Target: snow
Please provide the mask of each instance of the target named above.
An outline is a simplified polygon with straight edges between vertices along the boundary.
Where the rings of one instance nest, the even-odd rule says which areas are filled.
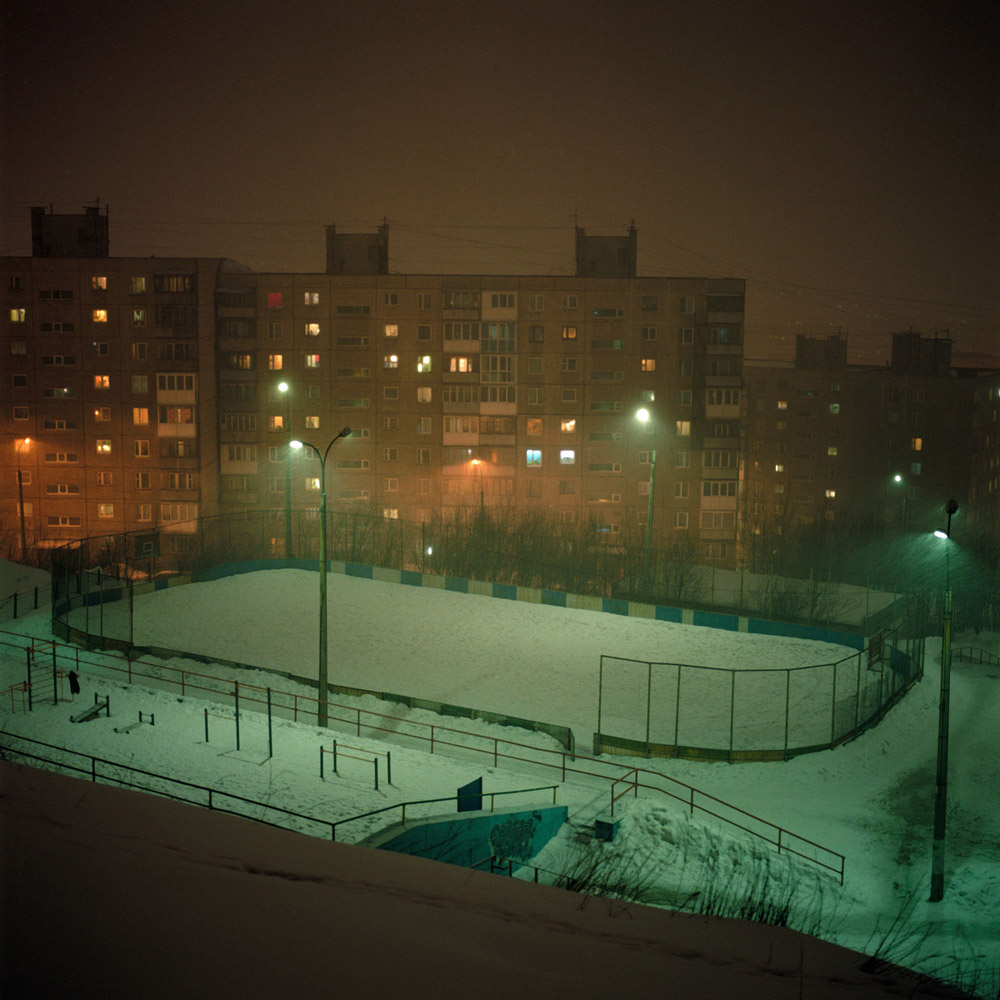
[[[846,855],[846,885],[698,811],[693,816],[671,799],[649,795],[619,800],[622,822],[618,840],[605,850],[640,868],[650,902],[673,906],[706,885],[703,869],[711,871],[716,885],[732,885],[745,871],[766,868],[773,890],[792,899],[801,923],[820,936],[855,950],[873,950],[898,912],[907,911],[906,938],[923,942],[905,964],[948,975],[940,956],[993,973],[1000,965],[1000,769],[995,720],[1000,698],[1000,667],[952,663],[948,838],[945,900],[927,903],[935,775],[939,674],[936,637],[927,643],[926,676],[876,728],[846,746],[780,763],[728,764],[609,758],[609,772],[624,764],[657,770]],[[100,663],[122,665],[114,656],[81,651],[83,691],[75,704],[11,712],[10,695],[3,693],[3,726],[13,732],[333,822],[396,802],[454,795],[456,787],[481,774],[490,792],[558,783],[558,772],[451,747],[429,756],[424,742],[405,737],[421,720],[478,735],[449,741],[490,748],[494,736],[537,748],[538,754],[559,748],[551,737],[459,718],[444,719],[367,698],[334,700],[393,717],[380,723],[398,732],[382,741],[337,724],[332,734],[284,717],[273,724],[274,757],[268,757],[266,719],[258,712],[241,712],[241,751],[236,750],[231,707],[136,681],[130,686]],[[795,666],[837,660],[851,651],[828,644],[750,635],[335,576],[330,576],[330,682],[377,691],[391,691],[571,726],[584,753],[597,718],[597,673],[600,654],[740,668]],[[175,588],[136,599],[136,641],[182,648],[314,680],[316,667],[316,575],[282,569]],[[563,871],[572,864],[578,833],[609,808],[608,782],[573,776],[558,792],[558,802],[569,805],[571,824],[534,862],[546,870]],[[166,666],[288,692],[308,703],[310,687],[283,676],[170,659]],[[0,645],[0,690],[24,679],[24,652]],[[345,749],[340,775],[319,779],[319,746],[335,737]],[[98,692],[110,698],[111,717],[74,725],[68,718]],[[356,841],[399,817],[388,815],[339,827],[337,840]],[[392,755],[392,784],[373,789],[371,759],[388,750]],[[49,636],[47,612],[6,624],[24,635]],[[115,733],[141,712],[155,714],[155,724]],[[1000,652],[1000,636],[955,641]],[[210,743],[204,741],[205,705],[210,708]],[[448,811],[446,805],[425,807],[425,815]],[[26,641],[3,634],[5,644]]]

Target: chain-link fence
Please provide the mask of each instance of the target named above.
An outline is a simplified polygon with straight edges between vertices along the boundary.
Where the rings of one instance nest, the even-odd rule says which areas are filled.
[[[738,669],[636,660],[605,655],[601,659],[599,690],[598,727],[594,739],[594,752],[738,761],[783,758],[839,745],[875,723],[922,674],[924,641],[904,625],[870,640],[866,648],[835,663],[771,669]]]

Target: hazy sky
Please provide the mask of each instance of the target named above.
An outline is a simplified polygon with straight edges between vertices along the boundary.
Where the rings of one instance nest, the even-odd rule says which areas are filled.
[[[230,256],[260,270],[323,271],[325,224],[368,229],[389,218],[391,270],[401,272],[572,273],[575,222],[594,233],[624,233],[633,218],[639,231],[639,274],[746,276],[748,355],[774,353],[775,337],[847,331],[855,355],[878,347],[892,330],[950,331],[961,349],[1000,352],[999,5],[994,2],[694,0],[690,2],[498,2],[291,0],[264,7],[224,0],[155,5],[99,0],[88,4],[8,4],[0,17],[3,60],[0,248],[4,254],[30,254],[29,206],[39,204],[73,212],[98,198],[110,205],[112,254]]]

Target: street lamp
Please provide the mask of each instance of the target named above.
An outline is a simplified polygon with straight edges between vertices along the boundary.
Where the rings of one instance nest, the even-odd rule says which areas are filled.
[[[321,469],[320,485],[321,492],[319,518],[320,516],[320,598],[318,686],[319,690],[317,725],[325,728],[328,724],[328,646],[327,623],[327,508],[325,484],[325,462],[331,448],[336,441],[351,434],[351,427],[344,427],[328,444],[325,451],[321,453],[315,446],[309,445],[313,452],[319,458]],[[293,440],[289,442],[289,448],[300,449],[305,445],[302,441]]]
[[[17,475],[18,497],[20,516],[21,558],[25,559],[27,550],[23,490],[23,474],[21,468],[21,450],[23,445],[31,445],[31,437],[26,437],[23,439],[19,439],[16,446],[17,456]]]
[[[656,459],[655,442],[650,451],[650,467],[644,552],[644,566],[643,571],[644,589],[648,590],[651,583],[650,574],[653,522]],[[636,419],[655,433],[655,429],[650,412],[645,407],[636,412]]]
[[[892,477],[893,483],[902,487],[902,504],[901,531],[905,535],[906,529],[907,495],[908,489],[906,482],[901,474],[897,473]]]
[[[930,902],[940,901],[944,894],[944,864],[947,794],[951,644],[952,596],[950,578],[950,532],[952,515],[958,510],[958,503],[953,499],[949,499],[944,507],[948,517],[946,531],[935,530],[934,536],[945,540],[946,585],[944,618],[941,651],[941,680],[939,712],[937,766],[932,857]]]
[[[480,512],[482,513],[484,509],[483,469],[482,468],[483,463],[477,458],[473,458],[470,463],[478,470],[480,503]]]
[[[286,439],[285,462],[285,497],[286,501],[285,524],[285,559],[292,558],[292,528],[291,505],[291,448],[290,425],[290,398],[289,393],[290,387],[287,382],[282,381],[277,386],[278,391],[283,394],[285,401],[285,423]]]

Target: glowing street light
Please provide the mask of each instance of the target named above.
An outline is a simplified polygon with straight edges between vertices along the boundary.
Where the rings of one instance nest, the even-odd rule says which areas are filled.
[[[18,497],[20,516],[21,558],[25,558],[27,550],[25,522],[25,516],[23,492],[23,474],[21,468],[21,454],[22,446],[31,446],[32,440],[29,436],[23,439],[19,439],[16,444],[17,458],[17,475]]]
[[[650,451],[650,467],[644,552],[644,565],[643,569],[644,589],[648,590],[652,581],[650,576],[653,521],[656,459],[655,442]],[[655,426],[652,422],[652,416],[649,410],[642,407],[636,414],[636,419],[645,426],[648,425],[655,435]]]
[[[336,441],[351,434],[351,427],[344,427],[329,443],[322,453],[314,445],[308,445],[319,459],[321,468],[320,484],[321,490],[319,518],[320,516],[320,615],[319,628],[318,701],[317,724],[321,727],[328,727],[328,640],[327,617],[327,506],[325,483],[325,462],[331,448]],[[291,440],[288,447],[298,450],[304,448],[304,442],[297,440]]]
[[[944,507],[948,518],[946,531],[934,530],[934,536],[945,540],[946,589],[941,654],[941,681],[939,711],[937,766],[932,855],[931,887],[929,901],[933,902],[940,901],[944,894],[944,868],[947,792],[951,643],[952,597],[950,578],[950,532],[952,515],[957,512],[958,504],[954,499],[949,499]]]
[[[291,449],[290,426],[290,387],[287,382],[281,381],[276,388],[285,398],[285,422],[286,443],[285,456],[285,495],[286,502],[285,521],[285,559],[292,558],[292,527],[291,504]]]

